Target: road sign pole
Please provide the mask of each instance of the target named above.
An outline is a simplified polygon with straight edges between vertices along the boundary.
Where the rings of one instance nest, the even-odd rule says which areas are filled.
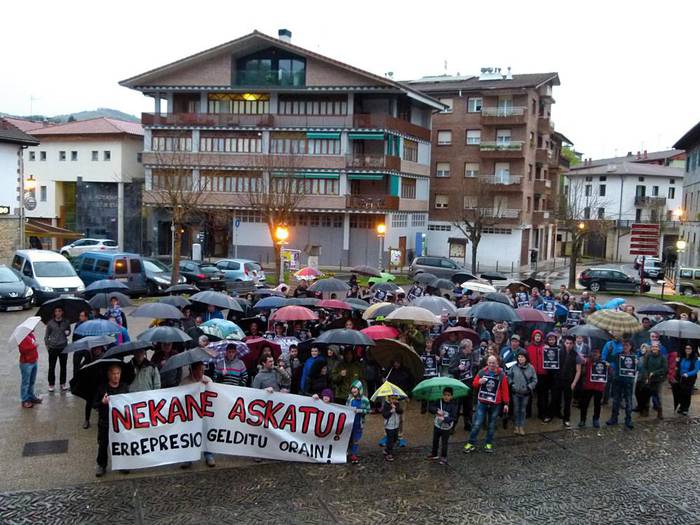
[[[234,258],[238,259],[238,230],[240,226],[241,221],[240,220],[234,212],[234,230],[233,234],[234,238],[233,243],[234,241]]]

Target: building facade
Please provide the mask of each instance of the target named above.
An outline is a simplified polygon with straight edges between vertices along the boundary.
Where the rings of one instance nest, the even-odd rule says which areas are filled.
[[[683,185],[682,222],[680,230],[680,236],[687,244],[685,251],[679,255],[680,264],[684,266],[696,267],[700,266],[700,132],[700,122],[692,128],[675,144],[674,148],[686,150],[686,161],[684,169],[685,173]]]
[[[429,189],[431,112],[443,108],[437,101],[407,86],[361,70],[291,44],[291,33],[282,29],[278,39],[256,32],[121,82],[123,86],[135,89],[154,99],[154,113],[143,114],[146,179],[144,203],[150,207],[149,222],[153,253],[169,253],[171,244],[171,213],[158,197],[176,170],[187,169],[192,191],[203,191],[200,219],[193,218],[184,232],[183,254],[189,254],[189,244],[205,233],[207,255],[249,257],[266,263],[274,254],[266,218],[248,197],[262,188],[273,188],[281,174],[294,180],[294,192],[304,194],[288,224],[290,237],[286,248],[301,250],[303,263],[311,255],[322,265],[377,264],[380,244],[375,228],[379,223],[387,225],[383,247],[400,249],[404,261],[421,248],[427,227]]]
[[[533,261],[546,261],[553,257],[557,233],[554,206],[558,189],[561,145],[569,140],[554,131],[551,113],[554,102],[552,89],[560,83],[557,73],[516,75],[504,74],[497,68],[484,68],[479,76],[457,77],[447,76],[425,77],[408,84],[440,100],[447,108],[434,116],[433,123],[430,204],[427,249],[430,254],[447,256],[467,265],[471,260],[471,246],[455,223],[478,208],[480,217],[491,216],[478,247],[478,268],[516,269]]]

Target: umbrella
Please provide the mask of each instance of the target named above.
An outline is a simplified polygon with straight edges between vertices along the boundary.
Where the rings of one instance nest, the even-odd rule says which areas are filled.
[[[390,293],[401,292],[403,291],[399,286],[393,283],[389,282],[381,282],[371,285],[370,292],[375,292],[379,290]]]
[[[381,277],[382,272],[376,268],[366,265],[360,265],[354,267],[350,269],[351,273],[355,273],[359,275],[362,275],[370,277]]]
[[[134,372],[132,367],[126,366],[119,358],[100,358],[82,367],[78,372],[70,381],[70,385],[71,393],[88,401],[92,402],[96,392],[98,384],[106,380],[106,371],[109,366],[114,365],[119,365],[122,371],[121,381],[127,383],[131,383],[134,378]]]
[[[148,329],[138,335],[137,339],[140,341],[155,343],[173,343],[188,342],[193,339],[183,331],[175,327],[167,326],[160,326]]]
[[[167,304],[157,302],[155,303],[147,303],[140,306],[133,310],[130,315],[134,317],[138,317],[156,319],[181,319],[184,317],[181,311],[174,306]]]
[[[191,365],[200,362],[209,362],[213,356],[201,348],[197,347],[196,348],[172,355],[167,360],[159,372],[162,374],[171,370],[175,370],[182,367]]]
[[[384,302],[371,304],[363,313],[362,319],[367,320],[376,319],[379,317],[385,317],[391,313],[399,308],[400,306],[392,303]]]
[[[413,279],[416,283],[427,285],[432,281],[433,281],[439,278],[435,275],[428,272],[423,272],[415,275]]]
[[[276,361],[281,354],[281,346],[273,341],[260,337],[256,338],[246,338],[245,343],[251,352],[242,358],[248,368],[254,368],[258,363],[262,349],[266,346],[270,347],[275,358]]]
[[[90,295],[98,293],[106,293],[113,292],[128,291],[130,287],[122,282],[114,279],[102,279],[93,282],[85,288],[84,295]]]
[[[447,313],[449,317],[455,317],[457,309],[455,305],[443,297],[435,296],[423,296],[413,300],[411,305],[427,309],[432,313],[439,316],[443,313]]]
[[[236,302],[238,302],[241,307],[243,311],[243,315],[246,317],[250,317],[250,316],[254,315],[251,303],[249,300],[241,297],[235,297]]]
[[[368,302],[362,299],[356,298],[346,298],[344,302],[349,303],[353,310],[366,311],[370,306]]]
[[[26,319],[15,328],[10,337],[8,341],[9,345],[14,343],[19,344],[27,335],[33,331],[41,320],[41,317],[37,316],[33,316]]]
[[[72,353],[73,352],[90,350],[97,347],[103,346],[107,346],[115,342],[115,338],[105,335],[101,335],[97,336],[87,336],[67,345],[62,352],[64,354]]]
[[[350,329],[332,329],[324,332],[314,340],[318,344],[330,344],[341,345],[364,346],[374,346],[374,340],[367,335],[359,331]]]
[[[283,297],[284,295],[283,293],[276,290],[271,289],[267,288],[258,288],[254,290],[247,293],[255,297],[257,296],[261,297],[274,296]]]
[[[86,321],[75,328],[74,333],[75,335],[84,336],[90,336],[113,335],[121,332],[121,327],[118,325],[110,321],[102,319],[95,319]]]
[[[700,339],[700,326],[694,323],[689,321],[672,319],[658,323],[651,330],[662,335],[674,338],[693,339]]]
[[[508,277],[504,274],[500,272],[494,271],[490,271],[492,272],[487,272],[481,273],[481,278],[484,279],[491,281],[498,280],[508,280]]]
[[[625,303],[625,300],[622,298],[614,298],[610,300],[603,306],[603,309],[615,309],[619,307],[621,305]]]
[[[470,316],[474,318],[486,320],[515,322],[520,321],[520,318],[518,317],[514,308],[510,306],[498,302],[488,301],[482,301],[471,307]]]
[[[471,307],[463,307],[457,309],[457,313],[456,314],[457,318],[464,318],[471,317]]]
[[[269,296],[263,298],[256,302],[253,308],[257,310],[270,309],[275,309],[283,307],[288,305],[288,301],[286,298],[277,296]]]
[[[352,310],[352,306],[349,304],[347,302],[335,299],[325,299],[327,300],[322,300],[317,303],[315,307],[329,309],[348,310]]]
[[[317,314],[308,308],[300,306],[285,306],[275,311],[270,317],[270,321],[280,321],[284,322],[289,321],[306,321],[317,320],[318,318]]]
[[[514,310],[520,321],[536,323],[543,322],[549,323],[553,321],[547,314],[540,310],[528,307],[521,307]]]
[[[390,326],[378,325],[374,325],[363,329],[360,332],[373,340],[384,339],[393,339],[399,337],[399,331],[395,328]]]
[[[82,298],[68,297],[60,297],[44,302],[36,314],[41,317],[42,322],[46,323],[53,318],[53,312],[55,308],[62,308],[64,313],[63,317],[72,323],[76,322],[79,318],[79,313],[82,311],[88,312],[92,310],[89,302]]]
[[[323,274],[318,269],[311,267],[305,267],[294,273],[295,278],[298,280],[315,280]]]
[[[451,280],[442,278],[436,278],[426,284],[430,287],[441,290],[452,290],[455,288],[455,284]]]
[[[375,284],[386,283],[394,281],[396,277],[392,274],[387,272],[380,272],[380,276],[376,277],[372,277],[368,279],[368,284],[372,285]]]
[[[380,339],[375,342],[375,346],[368,349],[368,357],[375,360],[381,366],[385,368],[390,368],[395,360],[400,362],[412,374],[414,378],[422,378],[424,371],[423,364],[419,356],[410,346],[395,339]]]
[[[552,301],[545,301],[545,302],[535,307],[535,309],[543,311],[547,311],[546,308],[547,303],[553,303],[554,307],[555,315],[558,317],[563,317],[568,316],[569,309],[560,303]]]
[[[385,317],[385,321],[389,321],[402,323],[422,325],[433,325],[442,324],[439,318],[427,309],[415,306],[403,306],[395,310]]]
[[[575,336],[580,335],[584,337],[588,337],[595,338],[603,340],[609,340],[609,334],[603,330],[592,325],[586,324],[582,324],[569,329],[567,333]]]
[[[458,341],[465,339],[471,340],[475,348],[479,345],[481,339],[478,333],[474,330],[469,328],[458,326],[446,328],[437,338],[434,343],[434,348],[439,348],[441,343],[448,339],[449,335],[453,333],[457,334]]]
[[[498,302],[509,306],[513,306],[510,300],[505,294],[498,292],[487,293],[483,298],[487,301]]]
[[[207,348],[211,349],[217,353],[220,359],[223,356],[228,346],[231,345],[235,346],[238,357],[242,359],[250,354],[250,349],[245,343],[241,341],[227,340],[222,340],[220,341],[212,342],[207,345]]]
[[[531,277],[528,278],[522,281],[527,287],[532,288],[538,288],[539,290],[543,290],[546,284],[542,281]]]
[[[173,285],[164,290],[166,291],[164,292],[173,294],[180,293],[186,293],[193,292],[195,293],[200,291],[198,287],[192,284],[182,283],[184,284],[179,284]]]
[[[108,349],[104,355],[103,358],[123,357],[135,353],[136,351],[149,349],[153,345],[147,341],[131,341],[129,342],[114,346]]]
[[[116,298],[118,300],[120,307],[131,306],[133,304],[130,298],[125,294],[118,292],[111,292],[107,293],[98,293],[91,297],[88,301],[92,308],[102,309],[110,307],[112,298]]]
[[[313,307],[317,305],[320,299],[309,297],[299,297],[295,298],[293,297],[286,300],[286,306],[296,306]]]
[[[484,293],[492,293],[498,291],[493,286],[483,283],[476,281],[468,281],[461,284],[461,287],[467,290],[475,292]]]
[[[221,339],[233,339],[240,340],[244,338],[245,334],[241,328],[235,323],[229,320],[217,319],[212,319],[199,325],[199,327],[206,335],[212,335]]]
[[[190,301],[201,303],[207,305],[213,305],[217,307],[242,313],[243,310],[238,302],[233,298],[223,293],[210,290],[196,293],[190,297]]]
[[[443,390],[448,387],[452,388],[454,398],[463,397],[469,394],[470,388],[461,381],[453,378],[445,377],[433,377],[433,378],[421,381],[413,390],[413,397],[418,400],[437,401],[441,399],[443,394]]]
[[[611,333],[631,334],[642,330],[642,326],[636,318],[628,313],[615,310],[599,310],[590,315],[586,319],[586,323]]]
[[[379,398],[385,397],[394,396],[401,398],[408,398],[407,394],[400,388],[389,381],[385,381],[374,393],[371,397],[370,401],[375,401]]]
[[[459,285],[461,283],[468,281],[476,280],[478,279],[475,275],[465,272],[461,272],[455,274],[450,277],[450,279],[455,285]]]
[[[182,307],[191,305],[191,302],[187,299],[181,296],[177,295],[173,295],[169,296],[165,296],[158,299],[158,303],[166,304],[173,306],[177,308],[182,308]]]
[[[346,283],[336,278],[327,278],[325,279],[321,279],[317,281],[308,288],[309,291],[315,293],[320,292],[320,293],[343,292],[350,290],[350,286]]]
[[[504,287],[507,288],[512,291],[510,292],[516,293],[514,292],[520,291],[519,290],[521,286],[527,288],[525,289],[530,289],[531,287],[525,283],[520,281],[513,281],[508,284],[508,285]]]
[[[685,313],[689,315],[693,311],[691,307],[683,303],[677,302],[666,302],[662,304],[670,307],[674,310],[676,314]]]
[[[675,310],[671,307],[664,304],[657,304],[652,304],[644,305],[636,310],[638,314],[655,315],[675,315]]]

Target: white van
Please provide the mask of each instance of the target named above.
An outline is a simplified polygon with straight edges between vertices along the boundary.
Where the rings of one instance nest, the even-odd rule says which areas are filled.
[[[83,292],[85,288],[83,283],[68,260],[60,254],[46,250],[29,249],[29,250],[16,250],[11,266],[20,273],[26,285],[32,288],[34,292],[35,304],[40,305],[47,300],[66,295],[75,295]]]

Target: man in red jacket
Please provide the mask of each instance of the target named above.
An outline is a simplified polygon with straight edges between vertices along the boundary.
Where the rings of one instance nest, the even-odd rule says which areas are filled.
[[[21,376],[21,400],[23,408],[32,408],[34,404],[38,404],[43,401],[36,395],[34,390],[38,367],[38,349],[34,333],[30,332],[19,344],[19,364]]]
[[[476,448],[477,438],[484,420],[488,417],[488,424],[484,450],[489,453],[493,452],[493,440],[499,408],[502,403],[504,415],[508,413],[509,397],[508,383],[503,369],[498,366],[498,359],[494,356],[489,356],[487,366],[478,372],[474,378],[472,385],[477,397],[477,407],[468,443],[464,447],[463,452],[468,453],[473,452]]]

